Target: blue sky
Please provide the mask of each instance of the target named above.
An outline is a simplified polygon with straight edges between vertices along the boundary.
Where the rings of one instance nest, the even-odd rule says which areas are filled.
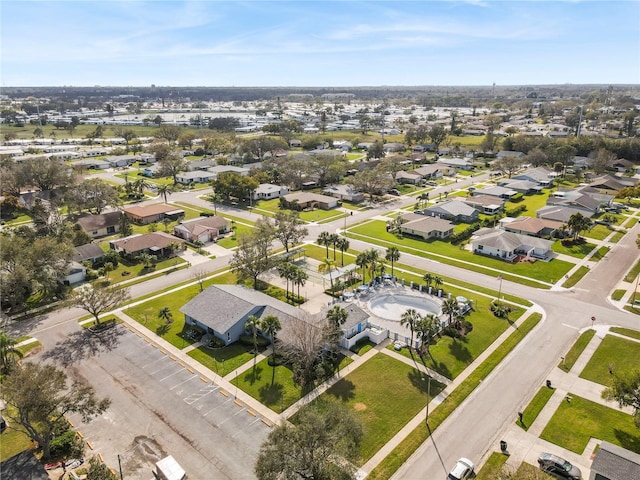
[[[640,1],[505,1],[482,0],[464,1],[205,1],[52,1],[0,0],[1,80],[3,86],[73,85],[278,86],[467,85],[491,85],[583,83],[640,83]]]

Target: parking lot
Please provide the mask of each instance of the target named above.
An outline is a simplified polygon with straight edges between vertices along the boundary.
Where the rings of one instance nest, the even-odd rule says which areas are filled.
[[[234,397],[236,392],[222,389],[200,375],[186,364],[141,335],[119,325],[110,336],[117,337],[111,348],[101,349],[76,364],[74,370],[94,385],[99,396],[108,396],[113,406],[102,416],[86,424],[81,424],[81,419],[72,417],[72,421],[96,453],[101,453],[108,465],[117,470],[120,456],[124,478],[149,480],[154,462],[167,455],[173,455],[183,466],[191,478],[253,478],[253,466],[260,445],[271,430],[271,424]]]

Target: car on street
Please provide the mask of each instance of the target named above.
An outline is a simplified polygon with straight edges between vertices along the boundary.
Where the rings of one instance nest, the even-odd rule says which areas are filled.
[[[542,453],[538,459],[538,463],[542,471],[552,474],[560,478],[572,480],[580,480],[582,476],[581,470],[570,463],[570,462],[556,455],[549,453]]]
[[[437,186],[437,183],[434,181],[428,181],[427,180],[426,185],[431,186]]]
[[[388,194],[395,196],[400,196],[401,194],[399,190],[395,189],[390,189],[389,191],[388,189]]]
[[[470,460],[463,457],[458,460],[455,465],[447,476],[447,480],[465,480],[471,478],[474,474],[474,463]]]

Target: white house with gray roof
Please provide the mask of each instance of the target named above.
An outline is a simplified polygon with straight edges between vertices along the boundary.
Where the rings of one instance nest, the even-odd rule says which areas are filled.
[[[422,210],[423,215],[441,218],[456,222],[460,222],[471,223],[477,220],[479,216],[479,211],[461,200],[454,199],[439,203],[438,203]]]
[[[261,183],[258,187],[253,193],[253,200],[267,200],[281,197],[290,193],[288,186],[283,186],[266,183]]]
[[[553,242],[543,239],[531,236],[518,234],[498,229],[483,228],[477,231],[471,241],[472,252],[492,257],[496,257],[506,261],[513,262],[520,254],[528,259],[547,259],[550,255]]]

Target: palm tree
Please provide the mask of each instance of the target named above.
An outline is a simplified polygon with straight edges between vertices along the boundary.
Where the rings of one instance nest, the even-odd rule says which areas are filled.
[[[332,276],[332,270],[335,263],[334,261],[327,257],[327,258],[323,259],[325,260],[319,265],[318,270],[321,274],[322,273],[328,272],[330,280],[331,288],[331,292],[333,295],[334,289],[334,284]]]
[[[255,376],[256,361],[257,353],[258,352],[257,345],[257,336],[258,330],[261,324],[261,322],[259,318],[253,315],[249,316],[245,325],[245,329],[250,331],[252,335],[254,350],[254,363],[253,367],[254,371]]]
[[[293,280],[294,272],[297,267],[289,262],[285,261],[278,265],[277,270],[280,277],[286,280],[286,298],[289,299],[289,289],[288,291],[289,281]]]
[[[449,317],[449,326],[453,323],[454,316],[459,310],[458,304],[456,299],[452,297],[453,298],[447,298],[442,304],[442,312]]]
[[[379,262],[379,251],[373,248],[366,251],[367,261],[369,266],[371,279],[375,276],[375,272]]]
[[[401,326],[409,326],[411,334],[410,347],[410,352],[413,348],[414,333],[417,323],[420,319],[420,315],[415,309],[411,308],[405,311],[401,316],[400,323]]]
[[[424,365],[424,355],[426,354],[432,357],[429,348],[438,334],[440,329],[438,318],[433,314],[428,314],[421,317],[415,326],[417,338],[420,340],[420,345],[418,352]]]
[[[337,305],[330,309],[327,313],[326,318],[330,325],[336,329],[341,327],[346,321],[348,317],[348,312],[343,308]]]
[[[571,215],[567,223],[567,225],[573,234],[574,241],[578,239],[583,231],[587,230],[591,227],[591,223],[589,219],[578,212]]]
[[[442,286],[443,282],[442,278],[436,275],[433,279],[434,287],[437,290]]]
[[[282,328],[281,324],[277,316],[271,315],[266,315],[262,320],[260,326],[261,329],[264,334],[271,339],[272,347],[272,355],[274,360],[272,363],[273,368],[272,379],[272,386],[274,382],[276,362],[277,357],[276,352],[276,338],[277,334]]]
[[[339,237],[339,239],[336,243],[337,248],[341,251],[341,266],[344,266],[344,252],[348,250],[350,245],[348,239],[344,237]]]
[[[165,230],[165,232],[168,232],[168,228],[169,226],[172,222],[172,220],[166,217],[162,220]]]
[[[162,320],[167,324],[171,324],[173,320],[173,316],[171,311],[169,307],[166,306],[161,308],[158,312],[158,318]]]
[[[336,233],[332,233],[329,235],[330,245],[333,245],[333,260],[336,261],[336,248],[337,244],[340,240],[341,237]]]
[[[332,241],[331,238],[331,234],[328,232],[324,231],[319,234],[317,241],[318,245],[325,246],[326,250],[326,255],[327,259],[329,257],[328,248]]]
[[[361,252],[356,258],[355,262],[357,266],[362,268],[362,280],[363,286],[365,283],[365,270],[368,264],[367,256],[366,252]]]
[[[168,184],[162,184],[157,187],[157,190],[158,194],[162,196],[164,200],[164,203],[167,203],[168,196],[172,193],[172,186]]]
[[[153,264],[154,257],[151,255],[147,253],[141,253],[137,258],[139,262],[143,264],[145,269],[149,269]]]
[[[7,335],[4,331],[0,331],[0,370],[4,373],[8,372],[12,366],[16,362],[16,358],[22,358],[23,354],[17,347],[17,340]]]
[[[400,252],[398,248],[396,247],[390,247],[386,249],[385,259],[390,262],[391,262],[391,274],[393,277],[394,273],[394,263],[399,260],[400,256]]]
[[[427,286],[427,289],[429,289],[434,279],[434,276],[430,273],[428,272],[423,275],[423,279],[425,282]]]
[[[137,178],[133,183],[133,187],[134,191],[136,194],[137,198],[142,198],[144,195],[144,189],[146,189],[150,188],[150,185],[145,179],[141,178]]]
[[[298,293],[297,295],[300,299],[300,286],[304,286],[308,277],[308,275],[303,269],[296,267],[294,272],[292,278],[293,285],[297,285],[298,289]],[[293,286],[292,289],[293,291]]]

